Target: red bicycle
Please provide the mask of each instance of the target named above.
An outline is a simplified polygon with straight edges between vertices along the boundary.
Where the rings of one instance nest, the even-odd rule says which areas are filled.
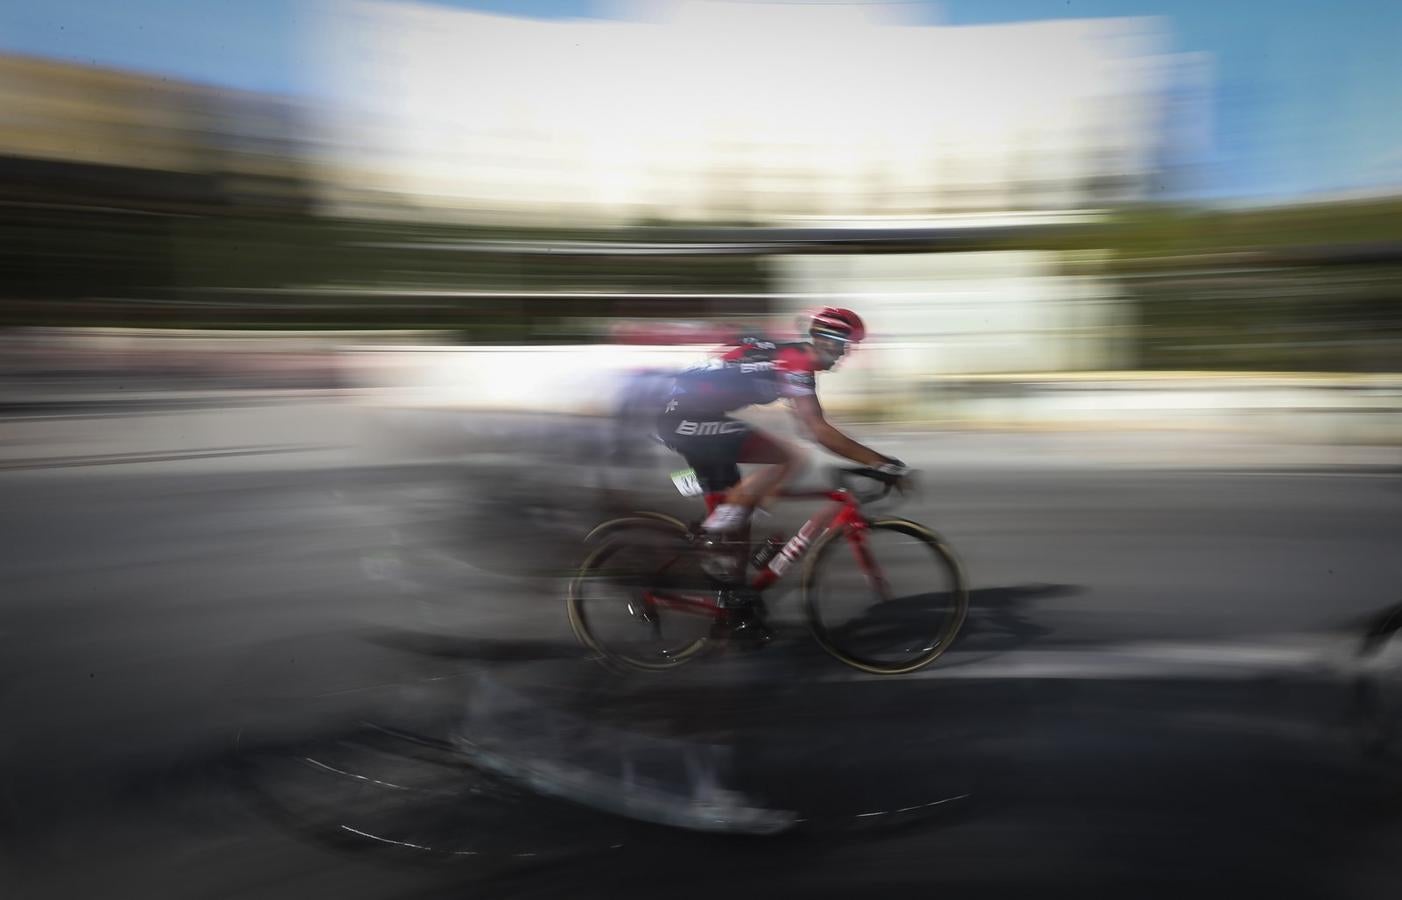
[[[832,490],[783,493],[789,499],[830,500],[784,543],[773,538],[757,552],[746,540],[739,548],[758,570],[745,588],[727,590],[704,572],[699,564],[709,550],[699,525],[658,512],[639,512],[599,524],[585,541],[592,547],[569,586],[568,615],[577,638],[604,662],[635,669],[662,670],[684,664],[727,631],[738,616],[763,615],[763,594],[805,556],[801,585],[809,626],[819,645],[842,662],[872,674],[904,674],[931,664],[954,642],[967,614],[968,594],[964,571],[956,555],[938,534],[913,521],[895,518],[868,519],[861,505],[887,496],[893,487],[883,474],[867,468],[838,469],[838,486]],[[863,495],[846,484],[856,478],[872,479],[883,486],[879,493]],[[705,494],[707,511],[714,509],[722,494]]]

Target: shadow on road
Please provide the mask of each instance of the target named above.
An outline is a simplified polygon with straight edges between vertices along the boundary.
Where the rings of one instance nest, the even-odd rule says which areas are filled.
[[[521,662],[568,659],[577,659],[585,655],[580,646],[575,642],[543,641],[524,639],[489,639],[444,635],[418,631],[381,629],[364,634],[365,641],[376,645],[432,658],[481,662]]]

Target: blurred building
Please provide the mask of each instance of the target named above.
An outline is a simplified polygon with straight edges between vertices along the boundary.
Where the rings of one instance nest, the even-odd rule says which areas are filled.
[[[302,106],[284,97],[233,91],[151,75],[19,56],[0,56],[0,271],[0,324],[213,325],[208,304],[196,305],[191,289],[222,286],[264,271],[271,278],[287,268],[255,243],[268,226],[238,225],[238,221],[285,221],[311,212],[312,191]],[[222,319],[226,326],[244,319],[231,309]]]
[[[330,6],[323,48],[326,93],[333,98],[323,122],[336,162],[325,199],[336,210],[402,205],[415,214],[483,221],[615,224],[648,221],[764,223],[813,216],[911,216],[972,211],[1086,208],[1125,202],[1159,189],[1169,117],[1191,120],[1188,135],[1202,117],[1185,108],[1183,84],[1201,82],[1201,65],[1163,52],[1160,23],[1146,19],[1095,19],[968,27],[905,24],[885,5],[742,4],[676,1],[645,6],[647,21],[542,21],[405,3],[359,2]]]
[[[1093,253],[1070,259],[1051,242],[1006,249],[1009,232],[1036,232],[1171,190],[1187,176],[1209,137],[1207,60],[1166,52],[1162,23],[1138,18],[1069,20],[961,28],[911,23],[900,6],[674,1],[640,6],[634,21],[546,21],[373,0],[329,5],[320,35],[326,105],[319,108],[325,149],[322,203],[334,213],[515,226],[615,227],[642,223],[778,227],[793,242],[780,252],[759,247],[771,293],[753,312],[789,314],[820,300],[860,307],[879,336],[899,338],[859,390],[876,390],[948,373],[1100,368],[1127,364],[1122,310]],[[804,233],[881,236],[913,229],[932,238],[893,254],[854,247],[802,249]],[[940,230],[959,235],[958,254],[946,252]],[[602,256],[592,265],[596,278],[605,278],[614,261]],[[660,315],[675,317],[675,305],[652,299]]]
[[[201,212],[224,209],[297,210],[306,208],[311,194],[299,107],[286,98],[227,90],[149,75],[26,57],[6,56],[0,60],[0,199],[74,203]]]

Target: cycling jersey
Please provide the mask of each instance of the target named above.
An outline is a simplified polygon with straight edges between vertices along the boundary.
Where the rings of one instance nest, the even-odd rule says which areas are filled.
[[[726,414],[747,406],[768,404],[777,399],[815,395],[815,365],[802,343],[782,344],[758,338],[749,338],[704,365],[678,373],[657,419],[657,434],[667,446],[681,454],[694,469],[706,491],[722,491],[741,480],[737,464],[754,432],[749,425]]]
[[[676,375],[665,412],[690,415],[721,414],[752,405],[765,405],[778,399],[814,395],[816,365],[801,343],[783,344],[756,338],[746,338],[738,345],[704,365],[681,372]]]

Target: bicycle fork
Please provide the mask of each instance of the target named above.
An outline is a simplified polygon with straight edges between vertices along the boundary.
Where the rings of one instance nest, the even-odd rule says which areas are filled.
[[[846,537],[853,550],[854,554],[868,584],[882,602],[890,602],[892,598],[889,584],[871,551],[866,539],[866,526],[862,523],[852,523],[849,527]]]

